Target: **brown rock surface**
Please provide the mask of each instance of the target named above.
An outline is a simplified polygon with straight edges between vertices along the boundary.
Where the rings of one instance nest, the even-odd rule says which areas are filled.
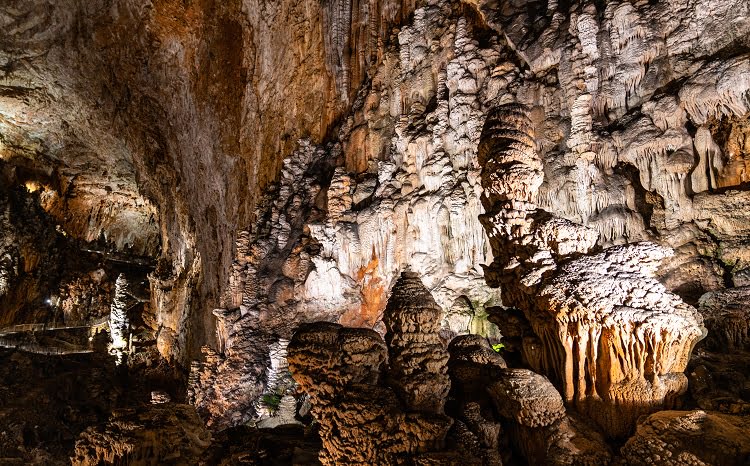
[[[526,369],[507,369],[502,359],[477,336],[457,337],[449,347],[451,355],[449,365],[453,388],[451,393],[455,404],[464,406],[459,413],[460,425],[466,424],[470,429],[463,436],[473,438],[478,447],[495,454],[485,456],[485,464],[502,457],[505,462],[511,460],[508,445],[512,445],[529,464],[609,464],[612,455],[602,435],[578,417],[567,413],[561,396],[547,378]],[[501,426],[492,419],[504,420],[503,426],[502,441],[497,437]],[[495,355],[488,354],[487,349]]]
[[[393,287],[383,318],[386,329],[385,339],[388,349],[388,381],[410,411],[443,414],[443,404],[450,388],[450,380],[447,374],[448,354],[439,336],[439,318],[441,310],[416,274],[411,272],[404,272]]]
[[[704,317],[705,324],[709,332],[704,344],[707,349],[721,352],[750,349],[750,287],[739,287],[720,291],[707,293],[702,296],[698,304],[698,309]]]
[[[452,423],[451,419],[442,414],[450,383],[447,377],[447,355],[440,344],[434,301],[414,274],[404,273],[395,286],[392,300],[387,309],[389,327],[386,339],[394,346],[387,346],[375,331],[344,328],[337,324],[319,323],[304,325],[296,332],[288,347],[288,358],[291,372],[297,383],[311,398],[313,417],[321,424],[320,433],[323,444],[320,459],[323,464],[348,464],[360,462],[368,464],[395,464],[407,458],[443,448],[445,437]],[[390,366],[385,385],[381,379],[381,367],[385,362],[389,351],[402,366]],[[421,375],[415,368],[422,368],[431,378],[419,378],[420,390],[412,390],[413,377]],[[435,344],[439,346],[438,354],[433,354]],[[426,380],[437,380],[434,385]]]
[[[688,376],[690,381],[690,393],[701,409],[731,414],[750,414],[750,352],[748,346],[748,305],[749,299],[747,286],[705,293],[699,300],[698,310],[703,314],[708,332],[708,336],[701,344],[691,360]]]
[[[0,352],[0,366],[5,374],[14,374],[3,378],[0,387],[0,464],[69,464],[69,458],[79,433],[91,425],[106,421],[112,409],[122,400],[123,392],[115,375],[115,367],[112,359],[101,354],[80,354],[50,357],[46,355],[26,353],[2,348]]]
[[[529,370],[523,369],[507,369],[502,371],[498,381],[490,384],[487,388],[488,393],[495,404],[500,415],[513,420],[520,425],[533,428],[549,426],[565,415],[565,410],[562,398],[552,384],[544,377]]]
[[[14,173],[5,184],[42,206],[11,221],[0,202],[0,323],[17,323],[29,316],[79,318],[97,313],[109,281],[95,294],[82,277],[101,266],[84,253],[73,262],[57,245],[58,236],[98,242],[121,254],[161,259],[150,277],[149,329],[136,335],[183,369],[208,344],[204,359],[194,365],[190,399],[214,430],[269,415],[258,403],[266,395],[292,395],[282,349],[300,323],[322,320],[380,329],[390,286],[408,265],[432,292],[436,305],[426,312],[445,338],[471,330],[496,343],[501,334],[486,318],[486,308],[501,305],[500,292],[485,284],[501,285],[511,321],[502,322],[509,364],[530,366],[562,390],[563,399],[619,437],[632,428],[636,416],[672,405],[686,387],[682,371],[700,331],[700,318],[674,294],[695,305],[703,292],[750,285],[750,236],[747,216],[750,6],[746,0],[468,1],[157,0],[79,1],[8,0],[0,8],[0,160]],[[443,353],[434,337],[393,348],[391,370],[354,391],[349,408],[364,406],[368,392],[382,405],[367,416],[407,404],[424,411],[442,411],[442,402],[421,391],[421,369],[436,376],[435,392],[447,390]],[[747,393],[743,359],[707,352],[696,357],[694,402],[740,413]],[[503,370],[481,341],[449,370],[467,377],[453,392],[482,396],[483,377]],[[714,346],[743,339],[746,330],[733,311],[716,313]],[[465,405],[454,414],[482,449],[491,443],[471,420]],[[455,462],[455,451],[423,454],[421,462]],[[475,399],[490,431],[497,421],[485,404]],[[63,298],[59,310],[38,305],[57,294]],[[387,378],[394,382],[391,395],[381,393]],[[490,242],[478,219],[484,212]]]
[[[117,464],[126,463],[136,465],[163,464],[195,464],[202,453],[211,443],[211,437],[192,406],[169,403],[154,405],[146,405],[142,408],[115,410],[104,428],[90,428],[83,432],[76,442],[75,453],[71,460],[73,465],[85,466],[103,464]]]
[[[635,435],[623,446],[621,452],[628,464],[637,465],[657,464],[666,465],[706,464],[717,465],[745,465],[750,459],[750,422],[747,417],[734,416],[697,410],[698,411],[665,411],[653,414],[640,421]]]

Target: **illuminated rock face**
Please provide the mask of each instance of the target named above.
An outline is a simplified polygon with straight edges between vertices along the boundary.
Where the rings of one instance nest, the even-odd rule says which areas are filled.
[[[498,338],[500,333],[485,318],[486,307],[505,305],[522,309],[502,331],[514,332],[526,361],[562,391],[563,399],[618,436],[633,426],[635,415],[666,405],[686,384],[680,373],[699,334],[700,318],[670,291],[695,305],[703,292],[750,285],[748,166],[750,7],[746,0],[568,1],[427,0],[243,1],[59,1],[9,0],[0,5],[0,24],[6,32],[0,48],[0,158],[19,173],[12,184],[37,190],[42,206],[71,237],[88,240],[102,236],[116,248],[161,259],[150,278],[157,347],[164,357],[186,368],[203,347],[205,357],[192,365],[190,399],[214,430],[270,415],[258,401],[272,389],[290,396],[282,348],[302,322],[325,320],[387,333],[385,310],[390,290],[404,268],[416,272],[439,306],[428,311],[446,338],[471,331]],[[47,244],[42,238],[22,256],[7,235],[0,239],[0,300],[27,291],[11,284],[23,267],[32,266]],[[434,411],[422,394],[410,389],[395,395],[399,404]],[[387,376],[413,387],[419,379],[406,360]],[[432,335],[423,348],[434,353],[431,368],[445,359]],[[735,327],[718,325],[731,341],[743,338],[744,327]],[[392,346],[394,362],[411,346]],[[0,227],[10,231],[5,210],[0,209]],[[430,369],[443,391],[444,373]],[[15,320],[3,308],[2,323]]]
[[[696,310],[668,291],[653,277],[661,260],[672,253],[669,249],[650,243],[638,243],[610,248],[598,253],[589,252],[595,245],[596,235],[585,227],[556,219],[535,206],[537,188],[541,183],[538,158],[535,154],[531,124],[522,105],[505,105],[495,110],[485,123],[480,148],[485,167],[482,178],[489,207],[485,220],[496,259],[487,275],[488,279],[503,284],[505,304],[522,309],[536,337],[527,337],[523,345],[523,358],[536,370],[549,375],[560,387],[566,400],[597,422],[610,436],[621,437],[628,434],[641,414],[670,407],[675,397],[686,391],[687,379],[683,373],[694,345],[703,335],[702,319]]]
[[[669,466],[673,465],[696,464],[744,464],[750,454],[750,445],[747,441],[750,436],[750,420],[745,416],[731,416],[719,413],[698,410],[694,411],[665,411],[653,414],[639,422],[636,434],[622,447],[622,454],[627,463],[633,465],[662,464]]]
[[[750,272],[745,218],[746,191],[713,192],[712,176],[729,188],[742,179],[739,161],[746,156],[744,99],[729,83],[743,89],[742,67],[748,15],[746,4],[732,0],[704,15],[696,3],[681,4],[676,14],[662,2],[645,5],[614,1],[599,6],[536,1],[529,10],[492,1],[462,2],[435,1],[414,5],[415,13],[379,50],[367,73],[369,80],[349,101],[351,105],[327,145],[317,145],[314,137],[281,154],[279,183],[258,201],[257,222],[236,234],[232,265],[223,257],[227,276],[218,304],[218,373],[210,391],[222,394],[201,397],[212,412],[235,412],[234,420],[254,418],[253,400],[227,401],[239,396],[232,382],[239,367],[252,367],[252,393],[262,393],[269,351],[260,344],[255,355],[244,350],[256,346],[241,340],[290,338],[296,324],[320,319],[383,331],[382,316],[391,286],[405,267],[417,272],[443,311],[444,337],[475,330],[498,338],[498,330],[481,319],[486,307],[529,300],[520,287],[490,288],[485,283],[529,281],[529,288],[570,258],[606,247],[646,240],[675,250],[674,256],[659,247],[638,245],[621,251],[621,258],[597,256],[615,275],[648,252],[664,258],[656,273],[631,276],[661,298],[660,309],[673,299],[656,285],[659,281],[694,305],[703,292],[723,288],[728,280],[740,285]],[[535,266],[498,274],[482,266],[494,261],[504,267],[511,257],[526,257]],[[331,4],[335,36],[357,20],[347,20],[348,2]],[[527,340],[529,358],[564,368],[557,356],[544,356],[543,342]],[[588,366],[583,356],[551,377],[558,386]],[[490,159],[496,169],[486,170],[487,153],[507,137],[514,150]],[[613,313],[634,291],[628,288],[612,303],[599,302],[601,316]],[[183,344],[179,312],[167,319],[178,348]],[[330,41],[344,56],[373,57],[341,46],[357,34]],[[482,186],[496,185],[498,204],[482,205]],[[661,376],[680,372],[682,354],[665,356],[679,361],[656,370]],[[704,78],[703,65],[714,74],[726,68],[718,88]],[[660,320],[644,314],[610,330],[618,334],[642,319]],[[540,331],[557,335],[568,316]],[[496,125],[497,140],[481,137],[482,129]],[[694,30],[711,32],[710,44],[699,39]],[[486,228],[499,230],[487,236],[479,219],[484,214]],[[394,5],[392,11],[408,11],[412,5]],[[736,31],[722,27],[730,15]],[[676,324],[690,341],[696,335]],[[723,170],[730,157],[735,168]],[[181,288],[165,281],[164,289]],[[600,275],[598,285],[612,282]],[[725,49],[727,60],[715,54]]]
[[[115,286],[115,295],[111,307],[109,319],[110,332],[111,336],[111,350],[117,354],[118,363],[122,361],[123,353],[128,350],[130,333],[130,325],[129,318],[127,314],[127,289],[128,285],[125,277],[122,273],[117,279]]]

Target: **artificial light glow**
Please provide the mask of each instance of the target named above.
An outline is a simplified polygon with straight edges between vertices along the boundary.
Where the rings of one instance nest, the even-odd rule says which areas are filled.
[[[40,188],[40,184],[34,181],[27,181],[25,184],[25,188],[26,188],[28,192],[32,193],[38,191]]]

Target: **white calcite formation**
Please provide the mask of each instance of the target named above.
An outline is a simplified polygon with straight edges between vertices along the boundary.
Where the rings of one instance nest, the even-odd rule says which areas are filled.
[[[351,107],[331,145],[319,146],[305,139],[283,164],[278,182],[260,202],[256,224],[237,234],[235,255],[220,304],[216,356],[194,368],[212,381],[199,398],[206,412],[225,413],[219,425],[250,420],[268,378],[269,345],[288,337],[297,323],[323,319],[385,331],[381,322],[388,292],[399,271],[407,266],[419,275],[441,308],[445,337],[472,331],[499,337],[497,329],[483,319],[485,307],[500,304],[530,308],[529,300],[549,274],[563,294],[538,295],[539,306],[567,309],[529,322],[541,339],[526,338],[523,347],[527,359],[562,389],[566,399],[597,415],[611,434],[631,429],[640,407],[620,424],[604,409],[582,407],[599,396],[604,406],[627,406],[616,392],[646,386],[642,409],[649,412],[685,389],[682,373],[690,347],[700,337],[700,318],[668,291],[683,290],[695,298],[728,282],[742,283],[750,273],[750,260],[745,253],[748,230],[741,216],[748,204],[744,191],[728,189],[744,180],[746,101],[744,76],[749,12],[745,2],[728,0],[705,12],[698,2],[608,2],[601,4],[542,2],[530,9],[490,1],[452,2],[437,0],[416,5],[415,13],[382,48],[376,61],[369,55],[353,67],[350,46],[360,40],[336,36],[352,26],[346,11],[362,14],[346,2],[332,4],[328,13],[332,34],[327,43],[336,52],[328,65],[337,70],[337,85],[344,87],[370,62],[369,81],[350,97]],[[595,345],[609,333],[628,334],[638,324],[644,340],[626,351],[633,358],[597,367]],[[514,147],[501,157],[478,143],[486,120]],[[625,245],[644,239],[656,244],[625,246],[561,268],[567,260],[614,245]],[[660,345],[659,329],[667,329],[684,343],[679,350]],[[481,199],[483,181],[499,202],[487,213]],[[575,355],[565,353],[563,341],[581,341]],[[489,237],[500,246],[491,249],[479,218],[485,213]],[[492,272],[509,266],[514,256],[519,266],[501,273]],[[602,375],[613,367],[622,375],[611,379]],[[611,299],[598,293],[610,287],[617,292]],[[651,355],[662,361],[651,374]],[[502,285],[502,294],[484,284]],[[568,272],[586,280],[564,278]]]
[[[524,339],[523,358],[536,370],[547,374],[560,385],[565,400],[596,421],[609,436],[627,436],[640,414],[670,406],[676,396],[685,392],[688,380],[683,373],[694,345],[703,335],[702,319],[696,310],[668,291],[653,277],[661,260],[670,255],[672,251],[651,243],[638,243],[610,248],[595,254],[589,252],[595,245],[596,235],[586,227],[556,220],[535,205],[537,189],[541,183],[540,162],[533,145],[533,128],[523,106],[509,104],[496,108],[485,122],[479,156],[485,161],[482,178],[489,207],[484,219],[496,258],[488,273],[488,280],[503,285],[505,304],[522,310],[535,335]]]
[[[128,285],[127,280],[123,274],[120,274],[116,280],[114,297],[110,308],[109,323],[111,341],[110,350],[116,356],[118,364],[122,362],[124,353],[128,352],[130,340],[130,322],[127,313],[127,289]]]

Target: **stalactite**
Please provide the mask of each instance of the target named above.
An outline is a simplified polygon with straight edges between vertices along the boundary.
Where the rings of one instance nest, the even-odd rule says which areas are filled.
[[[556,221],[532,204],[541,180],[533,175],[519,176],[513,164],[536,160],[528,120],[524,120],[522,107],[497,108],[486,121],[480,145],[480,160],[484,160],[483,183],[491,208],[484,220],[496,259],[486,276],[503,286],[505,304],[521,308],[542,344],[540,349],[525,346],[525,358],[534,368],[550,375],[562,390],[565,399],[596,421],[612,437],[622,437],[632,429],[638,416],[668,404],[675,394],[684,391],[687,381],[683,373],[695,342],[703,337],[702,320],[696,312],[652,278],[659,261],[673,253],[649,242],[611,248],[599,254],[591,254],[597,235],[578,225]],[[527,209],[522,216],[513,215],[511,209],[521,204]],[[593,348],[602,348],[605,356],[592,360]],[[653,360],[653,374],[649,374],[645,366],[646,359]],[[570,240],[572,248],[564,247],[563,238]],[[505,181],[512,172],[514,185]],[[571,254],[589,254],[568,260]],[[675,174],[672,179],[680,182],[681,178]],[[595,340],[589,338],[591,334],[600,336]]]

